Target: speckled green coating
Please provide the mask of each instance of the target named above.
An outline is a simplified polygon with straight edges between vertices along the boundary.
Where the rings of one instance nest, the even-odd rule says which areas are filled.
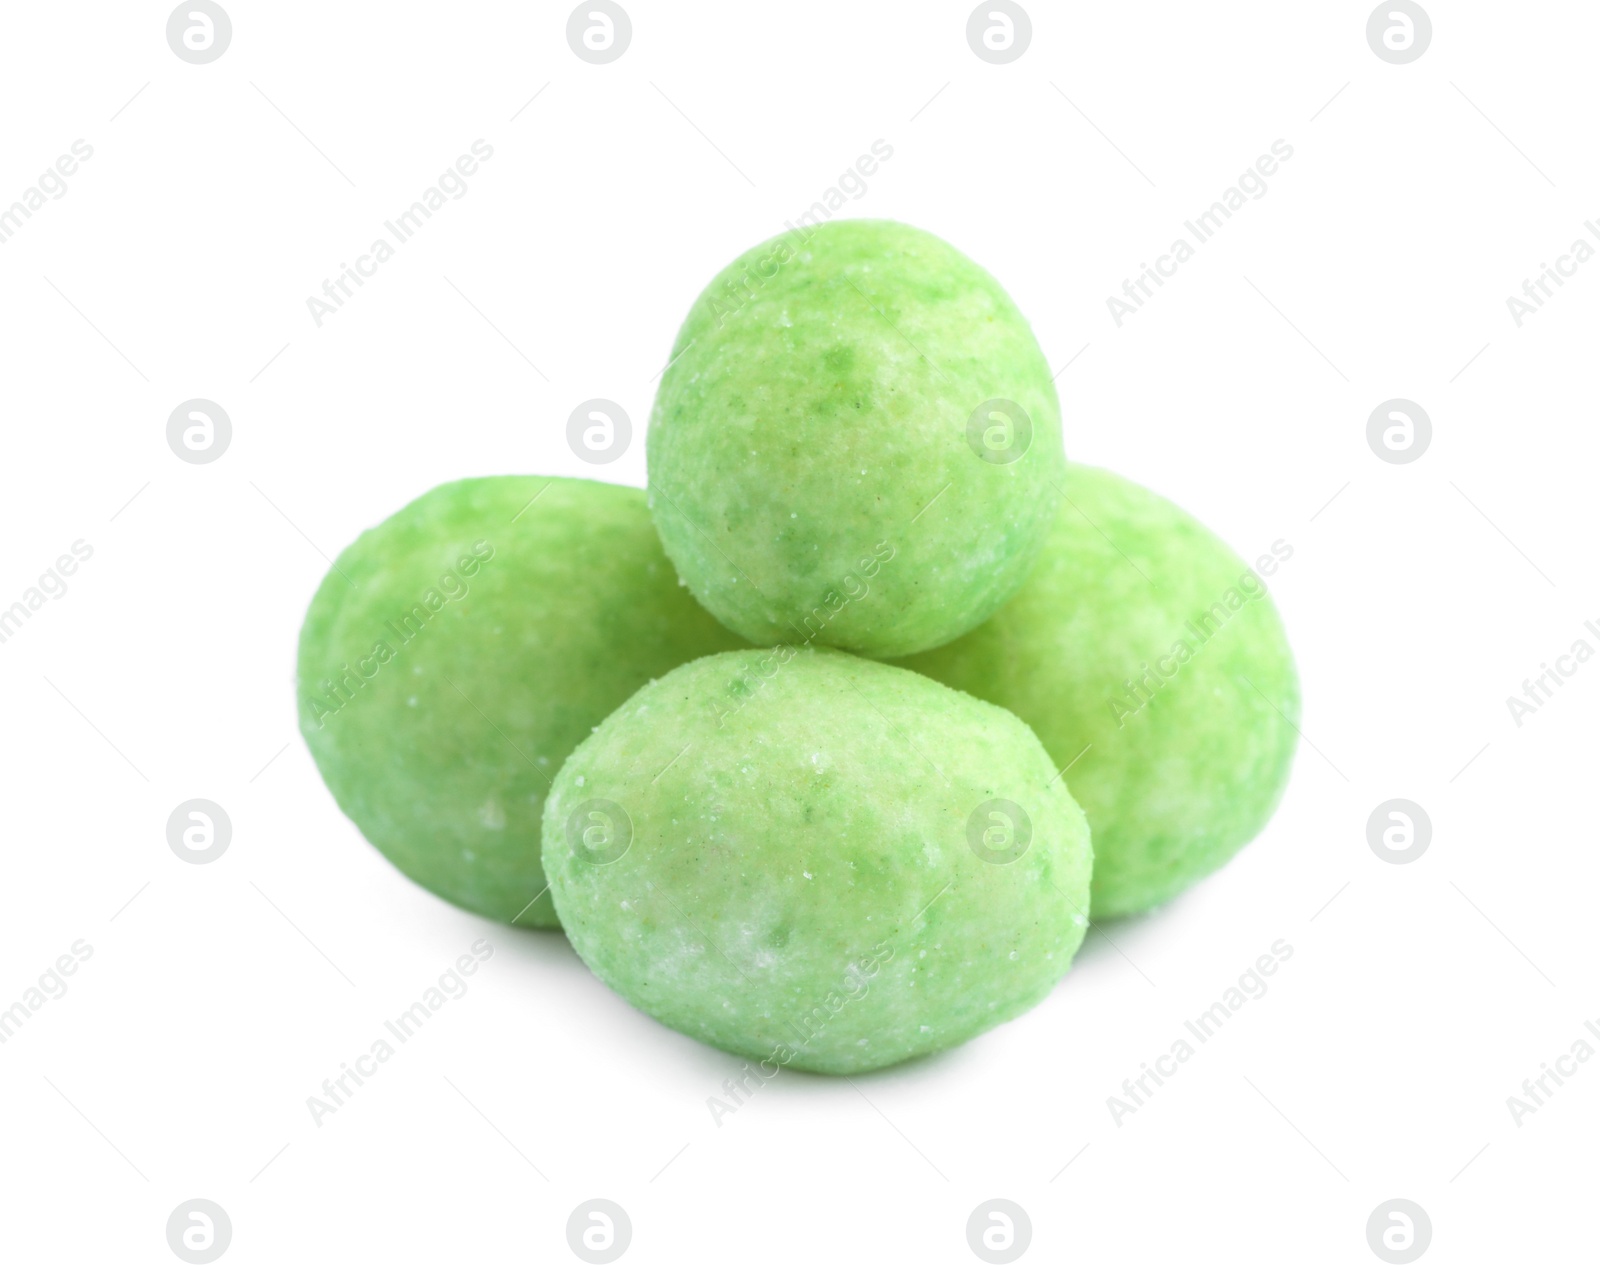
[[[1297,737],[1299,694],[1295,667],[1282,625],[1259,576],[1199,522],[1162,497],[1106,471],[1072,465],[1053,537],[1024,589],[987,624],[956,642],[903,664],[1012,710],[1031,725],[1060,768],[1075,760],[1065,778],[1086,813],[1094,835],[1093,917],[1116,917],[1157,906],[1226,862],[1265,826],[1285,786]],[[1293,552],[1281,541],[1260,567],[1266,574]]]
[[[570,942],[599,977],[629,1001],[681,1032],[763,1064],[763,1077],[785,1065],[828,1073],[855,1073],[952,1046],[1019,1014],[1041,1000],[1066,970],[1083,936],[1092,859],[1086,822],[1034,735],[1015,716],[915,674],[834,651],[782,647],[717,655],[686,665],[641,690],[581,745],[562,769],[546,805],[543,858]],[[981,810],[977,818],[1007,862],[982,860],[968,839],[973,813],[995,799],[1021,806],[1032,826],[1025,848],[1013,856],[1024,837]]]
[[[779,236],[735,259],[700,295],[680,330],[657,394],[648,435],[650,502],[668,554],[697,598],[728,626],[755,642],[833,645],[876,657],[906,654],[940,644],[976,626],[1017,590],[1049,529],[1063,464],[1058,403],[1048,366],[1027,323],[995,279],[947,243],[921,230],[888,221],[846,220]],[[999,398],[1021,406],[1032,434],[1025,447],[1021,426],[980,407]]]
[[[314,597],[300,635],[297,691],[301,731],[335,800],[378,850],[414,881],[470,911],[522,926],[558,925],[540,865],[540,820],[548,785],[571,750],[641,685],[689,659],[742,644],[707,615],[682,587],[662,552],[641,491],[583,480],[493,476],[438,486],[362,536],[341,554]]]

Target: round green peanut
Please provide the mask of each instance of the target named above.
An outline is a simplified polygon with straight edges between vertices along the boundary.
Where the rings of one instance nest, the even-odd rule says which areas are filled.
[[[1292,653],[1263,579],[1202,525],[1169,501],[1107,471],[1071,466],[1053,535],[1026,586],[989,622],[960,640],[902,664],[1014,711],[1036,731],[1087,814],[1095,841],[1092,916],[1102,918],[1136,913],[1164,902],[1232,857],[1265,826],[1285,787],[1298,734],[1299,690]],[[1269,575],[1293,550],[1281,540],[1258,564]]]
[[[640,686],[690,658],[743,644],[709,617],[680,585],[658,542],[641,491],[583,480],[507,476],[464,480],[435,488],[363,535],[340,555],[312,601],[300,637],[298,699],[301,731],[337,804],[388,859],[420,885],[469,910],[519,926],[557,925],[540,862],[540,819],[548,786],[570,751]]]
[[[680,330],[656,398],[648,435],[650,503],[667,552],[696,597],[725,624],[753,642],[833,645],[875,657],[905,654],[943,643],[977,625],[1018,589],[1048,531],[1063,466],[1059,409],[1050,371],[1026,321],[994,278],[957,250],[927,232],[888,221],[847,220],[781,235],[735,259],[700,295]]]
[[[1024,1012],[1044,997],[1066,970],[1085,932],[1091,853],[1086,822],[1034,735],[1011,714],[910,672],[833,651],[780,647],[720,654],[685,665],[640,690],[571,755],[545,804],[544,859],[561,921],[575,949],[606,984],[659,1021],[700,1040],[758,1061],[767,1077],[785,1065],[833,1074],[865,1071],[954,1045]]]

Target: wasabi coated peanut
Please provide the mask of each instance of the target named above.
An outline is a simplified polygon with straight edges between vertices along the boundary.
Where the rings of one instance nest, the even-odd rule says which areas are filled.
[[[834,645],[880,658],[939,645],[977,625],[1018,588],[1050,525],[1063,464],[1058,404],[1049,369],[1027,323],[993,277],[941,239],[899,223],[841,220],[774,238],[734,261],[699,296],[680,331],[657,395],[648,436],[650,503],[667,552],[697,599],[728,626],[754,642]]]
[[[573,753],[558,775],[545,808],[544,858],[557,908],[571,943],[601,980],[669,1027],[755,1061],[770,1078],[782,1065],[835,1074],[869,1070],[957,1044],[1029,1009],[1063,976],[1085,932],[1091,853],[1086,822],[1036,738],[1015,716],[915,674],[834,651],[780,647],[700,658],[641,689]]]
[[[338,805],[385,856],[420,885],[473,912],[518,925],[557,926],[540,863],[540,819],[549,783],[572,748],[640,686],[690,658],[742,644],[707,615],[684,590],[662,552],[640,491],[582,480],[494,476],[436,487],[363,536],[341,554],[312,601],[300,637],[298,694],[301,730]]]
[[[903,665],[1011,709],[1031,726],[1049,751],[1088,817],[1094,840],[1093,917],[1132,914],[1159,905],[1226,862],[1264,827],[1283,791],[1296,742],[1299,696],[1295,667],[1282,625],[1260,576],[1203,526],[1170,502],[1107,471],[1070,466],[1055,531],[1025,588],[986,625],[950,645],[905,661]],[[1293,551],[1280,541],[1258,565],[1268,574]]]

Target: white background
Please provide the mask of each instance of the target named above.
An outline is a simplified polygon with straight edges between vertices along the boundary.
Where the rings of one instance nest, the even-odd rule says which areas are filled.
[[[227,1261],[567,1261],[566,1218],[591,1196],[621,1203],[634,1225],[627,1261],[969,1261],[967,1215],[992,1196],[1027,1209],[1034,1260],[1368,1261],[1367,1216],[1391,1197],[1427,1210],[1434,1261],[1589,1259],[1600,1060],[1586,1065],[1518,1127],[1505,1100],[1600,1020],[1595,957],[1594,662],[1519,728],[1504,702],[1600,618],[1594,558],[1596,261],[1518,329],[1504,301],[1600,216],[1592,5],[1432,4],[1433,45],[1412,65],[1385,64],[1366,45],[1367,4],[1032,5],[1032,46],[1012,65],[985,64],[966,45],[966,3],[632,3],[633,43],[612,65],[586,65],[565,42],[566,5],[228,3],[233,43],[212,65],[187,65],[165,43],[165,4],[7,5],[0,53],[0,206],[83,137],[95,154],[0,250],[0,607],[81,537],[94,556],[0,651],[6,827],[0,914],[0,1007],[79,938],[94,956],[0,1051],[0,1235],[8,1261],[169,1261],[167,1215],[194,1196],[222,1204],[234,1225]],[[338,813],[295,731],[291,669],[298,622],[332,554],[430,485],[466,475],[536,471],[644,483],[643,423],[678,321],[715,269],[807,208],[879,137],[895,152],[846,213],[904,219],[940,234],[993,270],[1031,319],[1059,379],[1069,458],[1113,467],[1188,507],[1249,558],[1282,537],[1295,554],[1272,582],[1304,676],[1304,737],[1285,802],[1265,834],[1224,870],[1155,915],[1093,932],[1068,979],[1036,1011],[947,1055],[849,1082],[787,1073],[716,1127],[705,1103],[739,1062],[660,1027],[602,988],[556,935],[513,931],[461,913],[401,878]],[[305,1103],[480,936],[495,947],[470,989],[318,1128]],[[1295,951],[1260,997],[1120,1127],[1105,1102],[1280,937]],[[480,137],[494,158],[321,329],[304,302]],[[1121,329],[1105,302],[1280,137],[1294,158]],[[618,400],[636,422],[632,450],[598,472],[565,446],[567,413],[591,396]],[[167,814],[193,796],[223,804],[235,834],[220,861],[189,866],[166,846]],[[229,411],[233,444],[214,465],[183,464],[165,443],[167,414],[195,396]],[[1367,415],[1392,396],[1421,403],[1435,431],[1420,461],[1387,465],[1365,443]],[[1393,796],[1424,806],[1434,841],[1418,862],[1387,865],[1366,844],[1367,815]]]

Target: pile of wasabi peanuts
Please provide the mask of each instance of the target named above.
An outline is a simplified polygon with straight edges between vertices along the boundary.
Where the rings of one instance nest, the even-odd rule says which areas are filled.
[[[299,638],[297,694],[301,731],[337,805],[400,872],[461,908],[518,927],[559,928],[603,983],[664,1025],[726,1051],[816,1073],[854,1074],[952,1047],[1034,1007],[1065,974],[1091,922],[1145,912],[1221,866],[1265,826],[1288,780],[1300,703],[1296,672],[1283,628],[1257,571],[1175,504],[1110,472],[1065,463],[1053,377],[1026,321],[993,277],[941,239],[901,223],[848,219],[771,239],[735,260],[697,298],[674,343],[648,426],[648,491],[565,477],[491,476],[439,485],[361,536],[343,552],[313,598]]]

